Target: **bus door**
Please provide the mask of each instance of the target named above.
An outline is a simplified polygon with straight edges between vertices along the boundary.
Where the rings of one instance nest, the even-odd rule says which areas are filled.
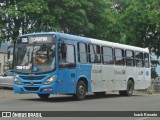
[[[58,85],[59,83],[58,89],[59,93],[66,93],[64,94],[74,93],[75,91],[76,75],[76,68],[75,51],[75,46],[73,44],[67,43],[70,41],[66,41],[68,42],[66,43],[63,42],[59,43],[59,51],[58,55],[59,59],[58,62],[59,60],[59,64],[58,81]]]

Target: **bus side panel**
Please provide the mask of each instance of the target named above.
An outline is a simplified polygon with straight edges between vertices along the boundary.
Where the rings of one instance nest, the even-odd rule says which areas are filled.
[[[102,76],[103,86],[103,90],[106,91],[115,90],[115,86],[114,75],[114,69],[113,65],[102,65]]]
[[[91,77],[91,86],[92,92],[102,92],[103,91],[103,87],[102,74],[102,68],[101,64],[97,65],[99,64],[92,64]]]
[[[127,66],[126,69],[126,80],[124,81],[122,81],[122,90],[126,90],[127,88],[127,83],[130,78],[132,78],[134,81],[134,88],[135,86],[136,81],[137,77],[137,73],[136,75],[137,71],[137,69],[134,65],[133,67]]]
[[[115,64],[114,71],[114,78],[115,90],[122,90],[122,85],[124,85],[123,80],[125,83],[126,77],[126,67],[124,66],[116,66]]]
[[[148,88],[151,84],[151,69],[150,68],[146,68],[145,71],[145,84],[144,89]]]
[[[78,64],[77,73],[77,80],[81,80],[84,79],[82,80],[86,79],[88,84],[88,92],[89,94],[92,90],[91,89],[91,73],[92,65],[90,64]]]
[[[71,94],[75,93],[76,78],[76,73],[75,69],[60,69],[58,75],[58,93],[61,94]]]
[[[139,68],[137,67],[136,71],[136,75],[137,77],[135,79],[135,87],[133,88],[138,89],[144,89],[145,87],[144,88],[145,84],[145,81],[144,76],[145,72],[145,68]]]

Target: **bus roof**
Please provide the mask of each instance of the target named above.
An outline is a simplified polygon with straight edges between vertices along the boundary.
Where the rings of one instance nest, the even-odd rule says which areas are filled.
[[[128,45],[117,43],[107,41],[103,40],[100,40],[92,38],[85,37],[74,35],[64,33],[56,32],[39,32],[37,33],[33,33],[21,35],[22,36],[34,35],[47,34],[55,34],[59,36],[59,38],[64,39],[62,38],[66,39],[70,39],[69,40],[82,42],[96,44],[103,46],[107,46],[112,47],[126,49],[136,51],[146,52],[149,53],[149,49],[147,48],[143,48],[134,46]]]

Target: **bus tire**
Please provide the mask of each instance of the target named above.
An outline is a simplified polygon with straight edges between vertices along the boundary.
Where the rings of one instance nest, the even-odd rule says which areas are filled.
[[[127,86],[127,90],[121,91],[119,91],[119,94],[123,96],[132,96],[134,88],[134,84],[132,80],[128,80]]]
[[[74,94],[75,99],[78,100],[84,100],[86,95],[87,90],[85,89],[87,88],[85,82],[81,80],[80,80],[77,85],[76,90],[76,94]]]
[[[44,100],[47,100],[50,95],[51,94],[38,94],[39,97]]]

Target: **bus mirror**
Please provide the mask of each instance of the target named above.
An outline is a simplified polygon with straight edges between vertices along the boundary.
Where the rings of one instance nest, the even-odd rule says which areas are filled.
[[[10,49],[7,54],[7,58],[10,59]]]

